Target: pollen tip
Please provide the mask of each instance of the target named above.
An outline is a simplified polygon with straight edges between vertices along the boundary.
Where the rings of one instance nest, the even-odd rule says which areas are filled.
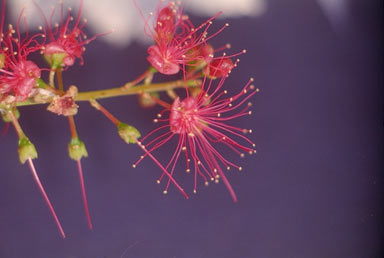
[[[216,184],[219,183],[219,179],[215,179],[215,181],[214,181]]]
[[[209,182],[207,181],[206,180],[204,184],[206,185],[204,186],[209,186]]]
[[[241,157],[243,158],[245,155],[244,153],[241,153],[240,156]]]
[[[168,193],[167,190],[164,190],[163,193],[165,195]]]
[[[197,192],[196,188],[195,190],[194,188],[193,193],[196,194]]]
[[[214,178],[212,177],[209,179],[212,181],[214,181]]]
[[[190,171],[189,167],[187,170],[186,168],[186,172],[189,173]]]
[[[229,23],[226,23],[225,26],[228,27],[229,25]]]
[[[242,167],[237,168],[240,170],[238,171],[242,171]]]
[[[247,51],[246,49],[243,49],[242,52],[243,53],[245,54]]]
[[[230,166],[227,166],[226,169],[229,170],[230,170]]]
[[[136,168],[136,164],[133,164],[132,167],[135,168]]]
[[[162,182],[160,180],[156,180],[156,183],[159,184]]]

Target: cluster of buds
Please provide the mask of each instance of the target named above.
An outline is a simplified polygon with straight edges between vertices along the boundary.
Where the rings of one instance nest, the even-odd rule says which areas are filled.
[[[76,18],[72,18],[70,8],[66,13],[61,2],[60,23],[53,26],[51,19],[47,20],[40,8],[36,6],[43,17],[44,25],[39,27],[40,31],[32,35],[28,31],[22,35],[19,28],[21,23],[27,24],[22,10],[17,23],[16,29],[11,25],[4,31],[5,0],[2,0],[0,71],[0,109],[4,122],[13,124],[19,138],[19,155],[21,163],[28,163],[34,178],[50,210],[62,237],[65,237],[64,231],[53,207],[39,179],[32,160],[37,158],[36,148],[24,133],[19,122],[19,107],[34,104],[47,104],[47,110],[68,119],[71,138],[68,145],[69,158],[76,161],[86,216],[89,228],[93,227],[88,206],[81,160],[89,155],[84,142],[80,140],[75,123],[75,116],[78,112],[77,101],[87,101],[115,125],[118,135],[128,144],[134,144],[144,152],[132,166],[135,167],[147,157],[159,167],[160,175],[156,183],[166,182],[163,192],[167,194],[172,184],[188,199],[188,194],[175,178],[178,163],[180,159],[184,160],[186,173],[193,174],[193,193],[197,193],[197,188],[200,182],[207,186],[210,181],[218,183],[222,181],[228,190],[234,202],[238,200],[234,190],[226,176],[227,170],[233,169],[242,170],[242,167],[229,160],[222,152],[222,147],[227,148],[242,157],[247,153],[252,154],[256,152],[255,145],[246,135],[253,131],[230,124],[234,119],[252,114],[250,98],[258,92],[251,77],[239,93],[231,95],[224,84],[226,79],[239,62],[238,56],[247,52],[244,50],[228,55],[223,51],[230,48],[229,44],[216,48],[208,42],[228,26],[224,25],[215,32],[210,33],[211,26],[220,12],[198,26],[194,26],[180,4],[169,2],[165,4],[161,1],[155,13],[146,18],[138,8],[145,22],[144,32],[154,41],[148,48],[148,57],[149,67],[142,75],[120,87],[94,91],[82,92],[80,87],[72,85],[66,86],[63,81],[63,72],[72,67],[77,59],[83,64],[84,46],[103,34],[87,38],[83,29],[86,21],[81,19],[82,9],[82,0]],[[151,107],[159,104],[163,109],[154,120],[157,127],[144,136],[133,126],[121,121],[98,102],[100,98],[138,94],[142,107]],[[181,74],[181,80],[151,83],[157,72],[166,75]],[[47,63],[47,67],[40,67],[30,60],[30,53],[40,52]],[[157,152],[165,147],[172,153],[168,160],[162,161],[157,156]],[[158,92],[164,91],[168,94],[165,100]],[[172,139],[176,139],[177,145],[172,147]]]

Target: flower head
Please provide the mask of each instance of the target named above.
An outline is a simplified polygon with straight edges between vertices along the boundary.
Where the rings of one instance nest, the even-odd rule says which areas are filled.
[[[141,140],[147,151],[152,152],[169,142],[174,138],[177,138],[177,144],[171,157],[164,167],[169,170],[171,175],[174,175],[176,164],[181,157],[185,156],[187,172],[194,171],[194,185],[193,192],[197,192],[197,179],[199,175],[207,185],[210,180],[218,182],[221,178],[229,191],[234,201],[238,201],[235,193],[225,175],[224,170],[232,167],[241,170],[242,168],[228,160],[219,150],[222,146],[226,146],[241,156],[244,156],[243,152],[247,152],[251,154],[255,152],[254,148],[255,144],[244,135],[252,130],[237,127],[229,124],[233,119],[243,116],[252,114],[249,110],[251,103],[247,101],[258,91],[252,84],[253,78],[245,85],[241,92],[231,97],[224,97],[228,92],[221,89],[226,77],[223,77],[215,87],[213,80],[205,80],[202,86],[200,93],[196,96],[187,95],[184,99],[176,98],[171,105],[162,104],[166,107],[158,116],[154,121],[164,123],[164,124],[151,132]],[[157,182],[159,182],[165,177],[164,172]],[[145,153],[135,165],[137,165],[146,155]],[[165,191],[167,191],[170,184],[169,178]]]
[[[76,18],[72,17],[70,12],[72,8],[68,8],[67,17],[64,19],[63,3],[61,1],[60,12],[60,24],[56,24],[52,27],[52,18],[54,15],[54,9],[53,9],[49,23],[43,14],[42,15],[44,19],[46,28],[42,28],[47,36],[47,40],[42,48],[45,57],[52,66],[61,66],[65,67],[72,66],[76,59],[80,59],[80,63],[83,64],[83,58],[82,56],[85,50],[85,45],[89,43],[97,37],[95,36],[88,39],[83,29],[86,23],[86,20],[81,21],[82,10],[83,4],[83,0],[80,0],[80,7]],[[41,9],[38,7],[41,13]]]
[[[226,24],[216,32],[208,36],[208,31],[214,19],[222,13],[218,13],[210,18],[199,26],[195,27],[189,19],[187,15],[183,14],[183,8],[178,5],[174,2],[169,2],[166,6],[158,9],[155,20],[154,26],[148,26],[148,18],[145,22],[145,33],[153,39],[155,44],[148,47],[148,55],[147,59],[151,65],[161,73],[169,75],[177,73],[186,66],[196,66],[202,62],[208,63],[215,59],[213,53],[215,52],[211,45],[206,42],[221,32],[229,24]],[[231,56],[242,54],[240,53]]]
[[[3,31],[4,12],[2,15],[1,25],[0,46],[0,93],[3,99],[6,96],[13,96],[15,101],[22,101],[29,97],[36,84],[36,80],[41,77],[41,69],[33,62],[27,59],[30,54],[39,50],[41,46],[36,39],[42,35],[38,33],[30,37],[27,32],[24,38],[21,37],[20,28],[21,19],[25,18],[22,11],[19,17],[16,26],[16,31],[10,23],[7,31]],[[5,5],[5,1],[3,1],[3,5]],[[25,19],[23,21],[26,26]]]

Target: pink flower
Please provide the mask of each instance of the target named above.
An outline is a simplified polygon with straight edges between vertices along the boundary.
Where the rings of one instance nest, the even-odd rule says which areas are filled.
[[[216,87],[213,80],[205,80],[202,86],[200,93],[195,97],[188,95],[183,99],[176,98],[171,106],[160,102],[165,108],[154,121],[165,123],[144,137],[141,142],[147,151],[151,153],[166,144],[176,137],[177,141],[176,147],[169,153],[174,153],[164,167],[173,178],[174,176],[176,164],[183,155],[186,161],[186,172],[194,171],[194,183],[193,192],[196,194],[199,175],[207,185],[210,180],[218,182],[221,178],[236,203],[237,197],[224,172],[232,167],[241,170],[241,167],[233,163],[226,158],[219,151],[224,146],[232,150],[241,156],[244,156],[243,151],[251,154],[256,151],[252,148],[256,145],[243,134],[252,132],[250,130],[237,127],[229,124],[234,119],[243,116],[252,114],[249,110],[251,103],[247,102],[258,90],[251,85],[252,79],[245,85],[241,92],[231,97],[223,97],[227,94],[227,90],[221,90],[226,77],[222,77]],[[167,178],[167,184],[165,190],[166,193],[171,182],[169,178],[165,177],[167,173],[163,173],[158,180],[159,184],[163,178]],[[148,154],[144,154],[135,164],[136,165]],[[163,116],[169,113],[167,117]]]
[[[207,41],[221,32],[229,24],[227,24],[211,35],[207,36],[209,28],[215,18],[222,13],[218,13],[197,27],[193,25],[187,16],[183,14],[183,9],[172,1],[168,5],[162,8],[158,8],[155,25],[151,28],[148,24],[148,19],[146,19],[145,29],[145,33],[153,39],[155,44],[148,47],[148,55],[147,59],[153,67],[161,73],[169,75],[177,73],[187,65],[197,65],[193,63],[200,60],[208,62],[212,61],[214,51],[210,45],[207,45]]]
[[[83,29],[86,23],[85,18],[81,23],[81,17],[83,4],[83,0],[80,0],[80,6],[76,20],[70,14],[70,10],[68,8],[67,17],[64,21],[63,3],[61,1],[60,18],[60,24],[56,24],[54,29],[52,26],[52,20],[48,22],[40,8],[38,7],[44,19],[46,27],[44,30],[45,34],[48,34],[46,42],[43,47],[43,53],[47,58],[51,65],[72,66],[77,58],[80,59],[80,64],[83,64],[84,61],[82,56],[85,50],[84,46],[94,40],[97,36],[88,39]],[[51,19],[54,15],[54,9],[51,15]]]
[[[41,70],[34,62],[27,60],[30,53],[38,51],[41,47],[41,46],[36,39],[42,35],[40,34],[36,34],[29,38],[28,31],[23,39],[21,36],[19,28],[23,11],[20,15],[15,30],[12,25],[9,25],[8,30],[9,31],[3,32],[4,11],[3,13],[0,28],[1,29],[0,44],[1,45],[0,52],[0,94],[4,97],[10,95],[14,96],[16,101],[22,101],[29,97],[33,88],[36,84],[36,79],[40,78],[41,74]],[[5,7],[5,1],[3,1],[3,7]]]

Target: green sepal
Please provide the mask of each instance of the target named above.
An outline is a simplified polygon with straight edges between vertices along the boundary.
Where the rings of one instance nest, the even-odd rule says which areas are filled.
[[[118,128],[118,132],[120,136],[127,144],[132,143],[136,143],[137,139],[141,137],[141,135],[139,131],[134,127],[125,123],[121,122],[120,122],[117,127]]]
[[[149,70],[150,73],[154,73],[153,74],[158,72],[157,69],[152,66],[150,66],[148,70]]]
[[[74,138],[73,137],[68,145],[68,149],[69,157],[74,160],[77,161],[81,159],[83,157],[88,157],[88,153],[86,149],[85,144],[77,137]]]
[[[38,155],[34,145],[31,142],[26,136],[22,136],[19,140],[18,147],[19,158],[21,163],[23,164],[29,159],[34,159],[38,157]]]
[[[40,88],[44,88],[42,89],[49,87],[49,85],[48,85],[40,78],[36,78],[36,86]]]
[[[55,53],[48,55],[44,55],[44,57],[46,60],[50,65],[52,69],[56,69],[62,66],[64,60],[67,56],[67,53]]]

